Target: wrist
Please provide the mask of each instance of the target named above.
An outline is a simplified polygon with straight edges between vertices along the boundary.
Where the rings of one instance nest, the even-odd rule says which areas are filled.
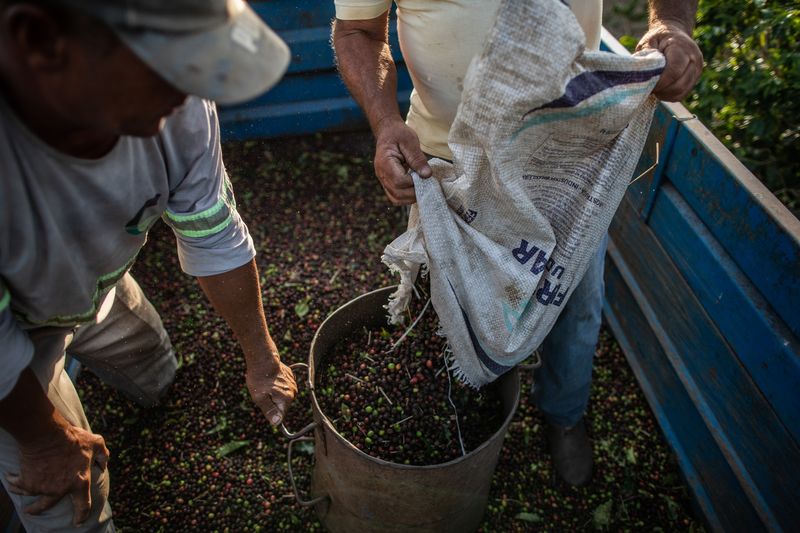
[[[649,31],[661,28],[674,30],[676,29],[690,36],[692,35],[694,25],[694,21],[687,21],[679,18],[667,17],[657,17],[649,20]]]
[[[55,408],[46,395],[42,386],[31,369],[27,367],[20,375],[12,391],[4,398],[0,400],[0,427],[9,433],[22,448],[35,448],[46,446],[48,442],[59,439],[68,431],[71,426]]]
[[[281,361],[276,349],[254,351],[249,354],[245,354],[246,372],[253,372],[270,376],[277,374]]]
[[[405,122],[399,112],[393,113],[389,113],[384,115],[376,121],[374,123],[372,127],[373,133],[376,139],[380,139],[386,131],[399,126],[404,126]]]
[[[32,426],[29,431],[21,434],[15,435],[15,437],[22,453],[36,453],[49,448],[57,446],[57,442],[62,442],[70,431],[71,425],[56,411],[54,411],[54,416]]]

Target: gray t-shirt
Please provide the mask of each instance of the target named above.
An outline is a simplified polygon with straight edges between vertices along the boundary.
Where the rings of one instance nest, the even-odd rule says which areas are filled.
[[[251,237],[236,210],[233,193],[222,162],[217,114],[213,103],[192,97],[167,120],[162,132],[151,138],[121,137],[112,150],[100,159],[80,159],[58,152],[30,132],[0,97],[0,211],[4,219],[0,231],[0,360],[4,372],[0,373],[0,398],[6,397],[35,354],[26,330],[42,326],[71,327],[94,320],[101,304],[118,279],[129,269],[145,241],[148,229],[161,217],[172,227],[177,239],[178,254],[182,270],[197,277],[223,273],[249,262],[256,255]]]

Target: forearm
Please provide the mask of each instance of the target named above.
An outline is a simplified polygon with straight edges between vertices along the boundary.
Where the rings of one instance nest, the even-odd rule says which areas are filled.
[[[335,20],[333,28],[333,41],[339,72],[345,84],[366,115],[373,132],[377,134],[382,124],[387,121],[402,120],[397,101],[397,73],[388,42],[388,12],[381,17],[368,21],[349,21]]]
[[[649,0],[649,22],[651,26],[668,21],[680,24],[685,30],[687,34],[691,35],[695,25],[698,0]]]
[[[55,408],[48,398],[32,370],[26,368],[19,377],[15,386],[9,394],[0,401],[0,426],[14,437],[19,444],[24,447],[33,445],[46,440],[52,435],[65,427],[68,423]]]
[[[197,278],[201,287],[218,313],[223,317],[233,331],[242,348],[248,366],[255,362],[264,363],[264,355],[268,364],[277,366],[279,358],[276,347],[269,334],[262,303],[259,280],[255,259],[234,270],[218,275]]]
[[[104,471],[109,458],[109,452],[102,437],[70,423],[58,412],[48,398],[32,370],[26,368],[19,377],[13,389],[0,402],[0,425],[15,438],[19,446],[19,464],[17,472],[4,472],[9,491],[36,497],[23,509],[26,513],[37,515],[51,508],[68,495],[72,501],[74,525],[79,525],[87,519],[92,509],[91,488],[93,476],[92,466],[96,465]]]

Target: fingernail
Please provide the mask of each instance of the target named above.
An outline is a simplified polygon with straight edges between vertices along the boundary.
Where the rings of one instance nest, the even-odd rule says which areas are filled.
[[[274,415],[273,415],[271,419],[271,423],[276,426],[279,422],[280,424],[281,419],[280,415],[276,414]]]

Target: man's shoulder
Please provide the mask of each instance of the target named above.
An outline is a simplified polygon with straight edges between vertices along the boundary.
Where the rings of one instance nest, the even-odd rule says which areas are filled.
[[[189,96],[184,104],[167,118],[164,126],[159,134],[167,159],[175,158],[188,164],[201,156],[218,142],[219,129],[215,103],[193,96]]]
[[[215,129],[217,120],[216,107],[213,102],[194,96],[189,96],[182,106],[177,109],[173,114],[168,117],[162,130],[162,135],[173,135],[177,133],[183,134],[190,133],[197,134]]]

